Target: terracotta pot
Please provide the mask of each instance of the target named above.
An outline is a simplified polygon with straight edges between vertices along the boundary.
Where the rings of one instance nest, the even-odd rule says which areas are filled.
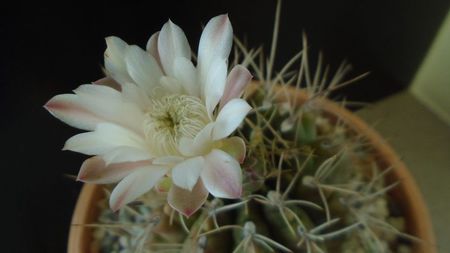
[[[319,105],[327,112],[331,115],[339,115],[340,118],[351,130],[364,136],[371,145],[376,153],[380,164],[385,167],[394,166],[393,172],[389,173],[388,181],[401,181],[400,185],[392,190],[391,195],[398,201],[406,219],[407,228],[407,232],[423,240],[423,243],[415,243],[413,253],[436,253],[435,239],[429,215],[421,194],[414,180],[406,167],[392,149],[383,138],[358,117],[330,100],[321,100]],[[68,253],[97,253],[98,249],[92,248],[91,243],[93,239],[92,237],[91,228],[80,226],[78,224],[86,224],[95,223],[99,212],[97,205],[98,201],[103,197],[102,185],[95,185],[85,184],[83,187],[76,205],[72,220],[72,226],[69,234]],[[290,96],[297,96],[300,105],[307,99],[306,94],[302,92],[298,92],[293,89],[286,93]],[[281,94],[280,99],[285,99],[285,95]]]

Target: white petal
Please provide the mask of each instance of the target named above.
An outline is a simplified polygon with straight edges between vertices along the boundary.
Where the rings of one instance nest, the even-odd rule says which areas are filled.
[[[74,93],[80,95],[90,95],[104,97],[106,98],[120,100],[121,98],[121,92],[111,87],[107,86],[100,85],[84,84],[85,85],[81,85],[74,90]]]
[[[184,90],[182,86],[180,81],[172,77],[168,76],[162,76],[160,79],[160,83],[161,85],[155,89],[153,91],[152,97],[158,97],[160,93],[161,94],[169,95],[178,94],[184,94]],[[159,89],[161,90],[156,90]]]
[[[114,36],[110,36],[105,38],[105,39],[107,46],[106,52],[109,59],[113,62],[119,64],[123,64],[122,59],[123,61],[124,52],[125,48],[129,45],[128,44],[118,37]]]
[[[202,172],[201,177],[205,186],[210,193],[216,197],[223,198],[240,198],[242,193],[242,172],[239,163],[231,156],[223,151],[214,148],[205,158],[205,167]]]
[[[151,54],[155,59],[162,70],[162,66],[160,60],[158,49],[158,43],[159,31],[158,31],[151,36],[147,43],[146,48],[147,52]]]
[[[69,150],[89,155],[101,155],[111,151],[115,148],[122,146],[132,147],[146,151],[147,147],[145,141],[139,136],[133,132],[117,125],[106,123],[99,124],[94,132],[82,133],[74,136],[67,140],[63,149],[64,150]]]
[[[85,108],[102,117],[108,122],[116,123],[132,130],[139,134],[143,134],[142,125],[144,115],[137,105],[137,104],[125,101],[119,92],[109,87],[96,85],[82,85],[73,91],[78,95],[80,104]]]
[[[191,50],[187,39],[184,33],[181,28],[176,25],[169,20],[162,28],[159,34],[158,39],[158,49],[160,57],[161,62],[163,66],[165,73],[173,76],[174,72],[174,62],[175,58],[180,57],[191,59]]]
[[[193,148],[194,150],[198,150],[198,152],[205,149],[209,149],[208,146],[212,144],[212,133],[214,125],[214,123],[209,123],[201,130],[199,132],[195,137],[193,143]]]
[[[212,144],[212,132],[214,125],[213,121],[212,123],[207,124],[202,130],[201,129],[194,139],[182,138],[180,140],[178,147],[179,151],[185,156],[195,156],[204,154],[207,150],[209,150]]]
[[[105,67],[107,74],[113,78],[116,81],[121,84],[131,81],[131,79],[127,72],[126,67],[125,60],[124,55],[125,57],[125,50],[128,46],[126,42],[125,42],[119,38],[114,36],[110,36],[105,39],[106,40],[107,48],[104,54]]]
[[[172,168],[172,177],[173,183],[182,188],[191,191],[197,182],[197,181],[204,166],[204,161],[203,157],[199,156],[192,158],[188,159],[178,164]]]
[[[224,138],[231,134],[242,122],[251,108],[245,100],[241,99],[233,99],[227,103],[220,111],[216,120],[214,128],[212,135],[213,139],[216,140]]]
[[[119,91],[121,90],[121,85],[115,81],[115,80],[110,77],[105,77],[93,82],[94,84],[107,86]]]
[[[178,79],[183,87],[187,94],[198,97],[200,97],[200,86],[197,79],[197,73],[195,67],[189,59],[182,57],[176,57],[174,64],[174,77]]]
[[[227,67],[226,60],[218,59],[213,62],[209,68],[204,86],[204,92],[203,96],[208,114],[211,118],[214,110],[219,101],[223,94],[226,82],[227,71]]]
[[[152,159],[153,156],[146,150],[139,149],[134,147],[126,146],[121,146],[114,148],[101,156],[107,165],[114,163],[133,162],[143,160],[148,160]]]
[[[240,65],[236,65],[229,73],[225,87],[224,93],[221,99],[220,104],[220,109],[229,101],[234,98],[239,98],[252,77],[249,71],[244,66]]]
[[[114,189],[111,194],[109,202],[110,206],[113,211],[116,211],[125,205],[129,203],[145,193],[152,189],[159,180],[166,174],[167,170],[166,168],[157,167],[153,166],[148,166],[135,171],[123,179]]]
[[[107,165],[101,157],[96,156],[88,159],[84,161],[81,167],[78,175],[77,180],[88,183],[104,184],[108,184],[117,182],[129,174],[137,169],[150,165],[152,163],[148,160],[129,162],[118,163]]]
[[[198,155],[192,150],[194,140],[189,138],[183,137],[179,140],[178,147],[178,149],[181,154],[188,157]],[[212,131],[212,128],[211,129]]]
[[[151,105],[149,97],[144,90],[132,83],[126,83],[122,85],[122,95],[125,101],[132,103],[135,103],[142,111],[147,110],[149,109]]]
[[[190,191],[184,189],[177,186],[173,184],[169,191],[167,199],[170,206],[179,212],[183,214],[188,217],[195,213],[204,203],[208,196],[208,192],[205,188],[201,180],[198,180],[194,188]]]
[[[198,57],[198,64],[201,78],[204,82],[206,79],[206,74],[208,70],[210,65],[217,59],[224,60],[228,58],[231,49],[233,36],[233,32],[232,27],[227,15],[220,15],[213,18],[208,22],[203,31],[201,37],[199,44]]]
[[[140,48],[134,45],[127,47],[125,54],[125,58],[127,69],[129,74],[137,85],[143,89],[148,95],[151,95],[151,91],[155,86],[159,85],[159,80],[162,75],[162,71],[161,71],[157,62],[152,56]]]

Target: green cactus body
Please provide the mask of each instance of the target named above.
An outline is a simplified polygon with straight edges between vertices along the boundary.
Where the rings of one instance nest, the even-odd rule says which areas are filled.
[[[316,117],[313,113],[308,112],[301,113],[301,117],[298,122],[296,131],[298,132],[296,141],[300,143],[309,144],[315,142],[317,139]]]

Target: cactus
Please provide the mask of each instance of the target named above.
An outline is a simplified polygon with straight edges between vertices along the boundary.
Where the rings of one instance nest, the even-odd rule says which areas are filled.
[[[280,12],[280,1],[278,1],[275,24],[273,45],[267,64],[261,50],[249,50],[235,37],[234,63],[240,63],[252,69],[260,83],[245,91],[245,98],[254,109],[247,117],[236,134],[246,141],[247,156],[243,165],[243,194],[240,200],[224,200],[210,196],[202,208],[189,218],[179,214],[165,202],[165,193],[154,190],[144,195],[136,202],[114,213],[107,207],[106,199],[100,203],[101,214],[95,227],[96,244],[101,248],[100,252],[140,252],[144,253],[157,252],[207,253],[218,252],[250,253],[283,252],[334,252],[409,252],[412,241],[418,240],[404,232],[404,220],[388,193],[399,183],[386,182],[384,178],[392,170],[379,164],[375,155],[362,136],[353,132],[340,120],[339,115],[331,115],[322,109],[321,103],[332,91],[361,79],[365,74],[343,81],[351,66],[344,62],[332,76],[329,66],[323,66],[321,55],[313,72],[309,67],[306,36],[303,37],[303,50],[298,53],[275,75],[273,69]],[[307,98],[302,102],[296,94],[301,88]],[[295,64],[299,65],[298,70],[293,69]]]
[[[403,226],[395,226],[404,222],[402,217],[394,217],[392,203],[388,192],[398,184],[387,184],[383,177],[392,170],[380,167],[373,153],[361,137],[347,131],[346,126],[329,118],[316,106],[312,110],[303,106],[288,107],[291,113],[285,113],[283,104],[273,102],[268,106],[262,106],[266,97],[264,87],[258,86],[248,98],[258,110],[251,114],[239,131],[239,135],[245,139],[249,148],[244,168],[244,196],[239,200],[233,201],[210,198],[199,212],[188,219],[178,214],[168,206],[162,193],[152,191],[141,198],[138,203],[133,204],[115,214],[104,204],[99,222],[105,224],[123,224],[120,228],[99,225],[97,232],[102,234],[99,238],[105,252],[284,252],[396,252],[396,248],[408,248],[408,242],[399,238],[415,239],[403,233]],[[293,120],[293,126],[282,131],[280,126],[289,120]],[[160,223],[153,223],[156,216]]]

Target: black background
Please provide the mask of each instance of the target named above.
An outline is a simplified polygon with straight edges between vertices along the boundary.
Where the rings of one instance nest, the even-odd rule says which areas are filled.
[[[125,2],[113,5],[106,1],[96,7],[92,4],[82,6],[69,3],[29,5],[22,2],[16,6],[2,8],[0,28],[1,44],[0,68],[2,173],[1,180],[3,200],[1,205],[4,236],[0,252],[65,252],[72,210],[81,185],[63,175],[76,173],[84,157],[78,154],[60,151],[66,139],[79,131],[66,126],[49,115],[42,107],[53,95],[69,92],[81,84],[92,82],[102,76],[101,67],[105,48],[104,37],[111,35],[119,36],[129,43],[144,46],[150,35],[161,28],[168,18],[183,28],[193,48],[196,49],[202,25],[215,15],[228,13],[236,35],[247,40],[250,46],[264,45],[267,53],[270,44],[275,4],[275,0],[234,1],[203,1],[150,1],[137,3]],[[307,32],[313,52],[324,51],[326,62],[336,69],[341,60],[346,59],[354,65],[354,75],[371,70],[371,75],[363,81],[336,94],[340,97],[345,96],[353,100],[373,102],[407,87],[449,7],[449,1],[433,1],[385,0],[301,1],[287,0],[283,3],[277,67],[300,49],[302,30]]]

